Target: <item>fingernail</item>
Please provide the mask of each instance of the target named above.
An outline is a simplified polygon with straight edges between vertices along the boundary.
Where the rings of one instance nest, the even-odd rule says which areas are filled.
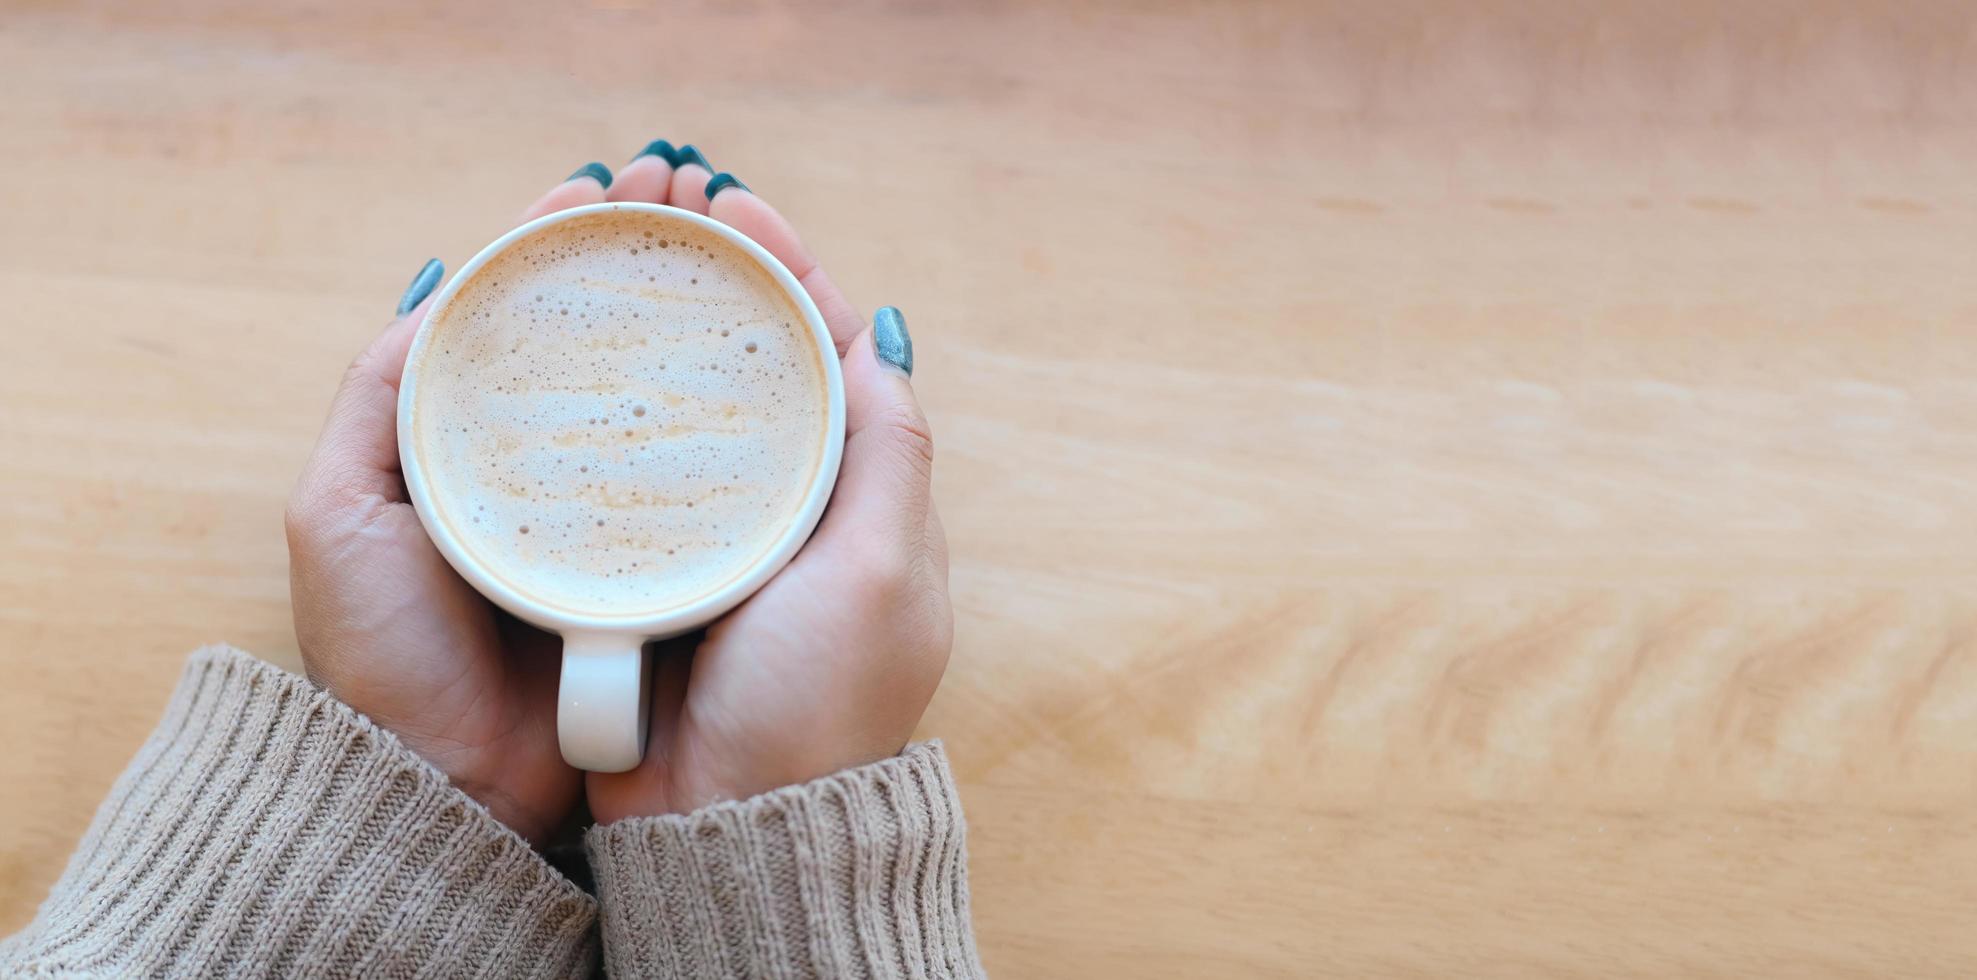
[[[675,166],[690,163],[697,164],[710,172],[714,172],[711,164],[701,151],[691,143],[678,148],[676,157]]]
[[[748,186],[729,173],[723,172],[716,175],[705,185],[704,196],[711,201],[721,190],[732,187],[745,191],[749,190]]]
[[[412,311],[436,288],[444,274],[444,266],[439,259],[429,259],[414,278],[403,295],[396,310],[396,315],[404,315]]]
[[[655,156],[664,160],[670,165],[677,165],[679,158],[678,152],[668,140],[653,140],[634,156],[633,161],[646,156]]]
[[[611,185],[613,177],[610,170],[602,164],[597,162],[592,162],[584,165],[569,175],[566,181],[587,177],[597,181],[601,187],[608,189]]]
[[[873,338],[875,353],[881,361],[899,369],[910,377],[913,370],[913,353],[912,342],[903,315],[896,307],[887,306],[878,310],[874,317]]]

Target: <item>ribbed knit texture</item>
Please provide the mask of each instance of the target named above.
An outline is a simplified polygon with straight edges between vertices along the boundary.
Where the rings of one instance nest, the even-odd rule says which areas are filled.
[[[567,977],[588,975],[595,960],[595,902],[548,866],[528,845],[388,733],[304,680],[228,647],[195,653],[160,725],[116,784],[36,918],[26,930],[0,944],[0,976],[160,976]]]
[[[949,766],[938,742],[913,745],[898,757],[738,802],[718,804],[684,815],[629,819],[590,830],[587,840],[601,904],[606,965],[612,977],[983,977],[972,932],[966,875],[965,826]]]

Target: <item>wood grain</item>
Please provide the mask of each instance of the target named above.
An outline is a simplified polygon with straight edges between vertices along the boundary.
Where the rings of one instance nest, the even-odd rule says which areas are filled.
[[[850,6],[590,4],[214,3],[7,4],[0,19],[0,678],[0,931],[27,920],[106,788],[153,723],[185,651],[221,638],[293,666],[279,510],[339,373],[429,254],[458,266],[545,186],[588,158],[616,164],[651,137],[695,142],[791,214],[856,302],[907,310],[939,447],[937,492],[953,545],[958,649],[924,731],[948,739],[969,809],[977,923],[989,968],[1001,976],[1969,975],[1977,969],[1977,425],[1977,182],[1977,13],[1959,5],[1484,2]]]

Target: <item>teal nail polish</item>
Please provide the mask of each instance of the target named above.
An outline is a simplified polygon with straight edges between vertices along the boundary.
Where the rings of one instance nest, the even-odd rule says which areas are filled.
[[[913,370],[913,346],[903,315],[896,307],[888,306],[878,310],[874,317],[873,338],[875,353],[880,360],[899,369],[910,377]]]
[[[732,187],[745,191],[749,190],[748,186],[728,172],[722,172],[713,177],[705,186],[704,195],[711,201],[721,190]]]
[[[568,177],[566,181],[587,177],[597,181],[601,187],[608,189],[611,185],[613,177],[610,170],[602,164],[597,162],[590,162],[579,168]]]
[[[679,153],[669,141],[661,139],[652,141],[633,157],[633,161],[646,156],[656,156],[666,161],[669,165],[676,166],[679,161]]]
[[[444,266],[438,259],[434,258],[425,263],[403,294],[396,310],[396,315],[404,315],[412,311],[431,294],[440,282],[444,273]]]
[[[692,144],[680,146],[677,152],[676,166],[687,163],[694,163],[713,173],[714,168],[702,152]]]

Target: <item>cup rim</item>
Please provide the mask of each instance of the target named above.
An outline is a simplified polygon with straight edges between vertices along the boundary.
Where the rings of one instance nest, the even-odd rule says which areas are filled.
[[[841,463],[845,433],[845,399],[842,374],[835,343],[817,306],[786,266],[759,244],[732,228],[705,215],[675,207],[641,202],[607,202],[561,210],[522,224],[490,242],[449,278],[434,300],[409,349],[397,401],[397,439],[402,472],[414,509],[427,533],[451,566],[483,595],[521,619],[566,636],[572,630],[640,634],[648,638],[665,638],[703,626],[746,600],[793,559],[820,520],[832,492]],[[816,343],[825,374],[828,404],[824,450],[798,513],[769,550],[722,586],[692,602],[653,613],[601,614],[575,612],[529,596],[482,566],[437,513],[436,503],[413,437],[413,415],[420,362],[431,336],[430,326],[462,288],[484,266],[520,240],[550,226],[589,215],[618,211],[647,212],[686,222],[728,241],[760,264],[798,308]]]

